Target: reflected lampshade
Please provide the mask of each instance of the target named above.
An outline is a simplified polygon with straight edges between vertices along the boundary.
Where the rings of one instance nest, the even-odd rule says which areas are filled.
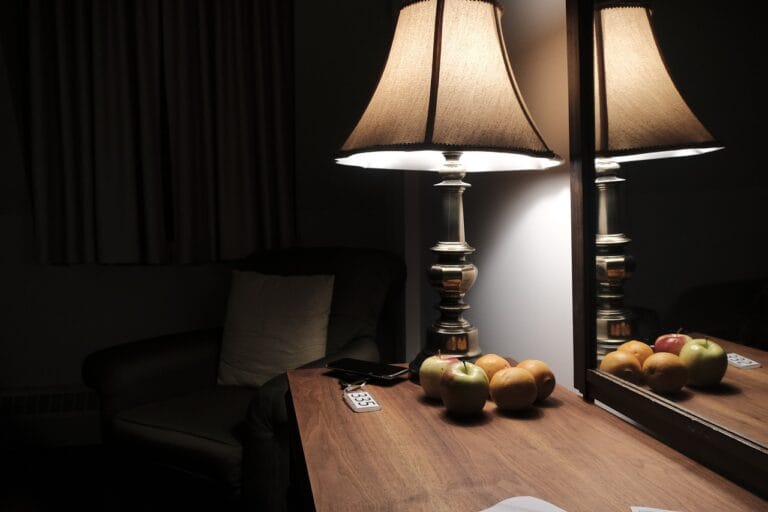
[[[372,98],[358,123],[344,144],[337,160],[340,164],[388,169],[439,170],[444,162],[443,151],[461,151],[461,161],[468,171],[543,169],[563,162],[546,145],[531,118],[516,83],[503,40],[500,18],[502,10],[494,0],[412,0],[403,2],[386,64]]]
[[[648,7],[636,3],[622,4],[618,2],[610,2],[595,10],[595,114],[596,156],[610,159],[618,162],[699,154],[722,148],[689,108],[673,81],[663,59],[651,22],[652,13]]]

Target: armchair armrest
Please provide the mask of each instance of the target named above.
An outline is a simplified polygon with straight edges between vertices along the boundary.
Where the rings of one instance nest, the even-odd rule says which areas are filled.
[[[119,411],[153,401],[214,384],[216,380],[221,336],[222,329],[216,328],[162,336],[126,343],[94,352],[85,358],[82,369],[82,376],[85,383],[99,394],[103,419],[107,420]]]

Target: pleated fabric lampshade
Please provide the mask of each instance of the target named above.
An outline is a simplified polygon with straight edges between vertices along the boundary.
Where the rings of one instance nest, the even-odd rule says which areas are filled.
[[[608,2],[598,7],[595,13],[595,110],[596,156],[619,162],[700,154],[722,148],[687,105],[672,79],[662,56],[651,22],[652,12],[647,6],[633,2]]]
[[[386,64],[376,89],[358,124],[342,147],[338,164],[390,169],[439,170],[444,162],[443,151],[460,151],[462,163],[468,172],[529,169],[542,169],[560,164],[562,160],[547,147],[531,118],[519,91],[504,44],[500,21],[501,7],[493,0],[412,0],[403,2]]]

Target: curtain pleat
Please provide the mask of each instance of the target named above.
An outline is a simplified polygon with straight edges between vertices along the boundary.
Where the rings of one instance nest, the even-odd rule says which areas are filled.
[[[283,0],[96,0],[62,1],[29,0],[22,9],[28,24],[26,94],[24,101],[27,114],[26,152],[32,185],[35,226],[41,261],[59,263],[182,263],[235,259],[259,249],[290,245],[294,232],[293,183],[292,4]]]

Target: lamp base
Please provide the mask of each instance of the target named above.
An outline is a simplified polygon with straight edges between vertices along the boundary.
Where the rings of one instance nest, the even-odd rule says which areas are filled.
[[[439,353],[463,359],[473,358],[480,355],[481,353],[477,328],[467,323],[465,327],[441,326],[437,323],[428,329],[427,334],[427,346],[425,351],[431,355]]]

